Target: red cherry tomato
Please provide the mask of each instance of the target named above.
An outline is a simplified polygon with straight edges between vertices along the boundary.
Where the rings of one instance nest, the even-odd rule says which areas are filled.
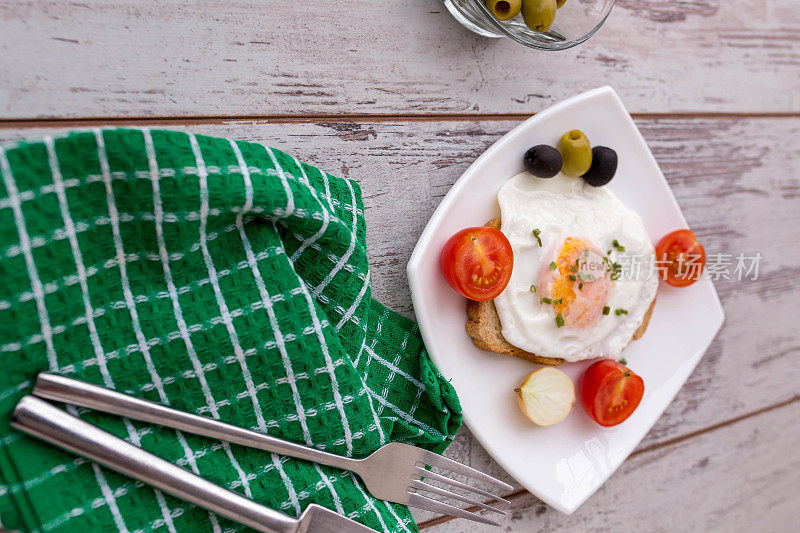
[[[509,241],[501,231],[487,227],[472,227],[459,231],[449,239],[442,250],[440,258],[440,265],[445,278],[453,289],[469,299],[480,301],[492,300],[504,290],[510,278],[513,265],[513,253]]]
[[[614,426],[626,420],[637,408],[643,396],[644,390],[644,384],[642,378],[623,365],[611,359],[606,359],[592,364],[585,372],[580,380],[579,391],[582,404],[588,415],[602,426]]]
[[[695,282],[702,274],[706,259],[704,248],[697,240],[696,236],[689,229],[681,229],[670,233],[663,237],[656,246],[656,259],[661,277],[669,284],[676,287],[688,286]]]

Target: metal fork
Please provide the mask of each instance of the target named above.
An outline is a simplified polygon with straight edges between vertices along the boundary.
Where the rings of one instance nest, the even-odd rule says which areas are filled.
[[[359,475],[372,495],[380,499],[492,525],[501,525],[478,514],[435,499],[424,493],[455,499],[488,511],[507,514],[502,510],[475,499],[430,483],[435,481],[451,488],[458,488],[495,501],[509,504],[507,500],[490,492],[426,469],[433,467],[479,480],[507,490],[513,490],[512,486],[482,472],[432,452],[402,443],[388,443],[364,459],[348,458],[311,448],[205,417],[177,410],[102,387],[54,374],[41,373],[32,392],[35,396],[122,416],[224,441],[293,457],[351,471]]]

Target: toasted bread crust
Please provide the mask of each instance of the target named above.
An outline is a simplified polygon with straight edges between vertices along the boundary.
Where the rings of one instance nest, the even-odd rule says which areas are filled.
[[[502,326],[495,305],[493,301],[478,301],[468,300],[466,308],[467,316],[465,327],[466,332],[478,348],[497,353],[515,356],[538,364],[554,366],[561,365],[565,361],[560,358],[543,357],[518,348],[509,343],[502,335]],[[632,340],[640,339],[646,331],[655,303],[655,297],[645,315],[642,323],[633,335]],[[500,229],[501,225],[501,218],[496,218],[487,222],[485,226]]]
[[[637,340],[641,338],[644,334],[647,329],[650,319],[652,315],[656,300],[657,296],[653,298],[653,299],[649,307],[644,316],[641,324],[634,333],[631,340]]]
[[[564,359],[543,357],[520,349],[509,343],[502,335],[502,328],[493,300],[480,302],[468,300],[467,305],[467,313],[468,319],[465,325],[465,330],[477,347],[481,349],[497,353],[515,356],[539,364],[557,366],[564,362]]]

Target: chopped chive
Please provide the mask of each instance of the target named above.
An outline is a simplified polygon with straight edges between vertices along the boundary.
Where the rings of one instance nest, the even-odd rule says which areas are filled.
[[[556,270],[557,268],[557,264],[555,262],[551,262],[550,265],[549,264],[551,270]]]
[[[620,278],[621,274],[622,266],[618,263],[615,262],[610,264],[610,266],[609,270],[611,274],[610,278],[613,280],[617,280]]]
[[[552,300],[549,298],[541,298],[540,302],[543,303],[548,304],[552,304]]]
[[[536,286],[532,284],[530,288],[530,292],[535,293],[537,292]]]
[[[629,313],[628,312],[627,310],[621,308],[617,308],[614,313],[618,316],[625,314]]]
[[[562,314],[558,314],[555,319],[557,327],[563,327],[565,324]]]
[[[619,363],[623,365],[627,365],[628,364],[626,359],[624,358],[623,358],[619,360]]]
[[[559,299],[553,301],[553,305],[561,305],[563,301],[563,298],[559,298]]]
[[[602,310],[603,315],[609,315],[610,309],[610,307],[608,306],[604,306],[603,311]]]
[[[612,242],[612,246],[617,250],[621,252],[623,252],[625,251],[625,247],[620,244],[615,238]]]
[[[575,275],[570,274],[569,277],[570,281],[576,281],[576,279],[577,279]]]
[[[583,282],[579,283],[579,290],[582,290],[583,288],[583,283],[581,283]]]
[[[570,271],[574,273],[577,272],[577,267],[575,266],[571,266],[570,269]]]
[[[537,228],[533,230],[532,231],[532,236],[536,239],[539,246],[540,247],[542,247],[542,242],[540,237],[541,231],[541,230]]]

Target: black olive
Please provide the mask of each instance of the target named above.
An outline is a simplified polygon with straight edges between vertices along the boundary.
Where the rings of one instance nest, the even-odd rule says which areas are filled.
[[[555,147],[544,145],[538,145],[528,149],[524,156],[524,167],[532,174],[540,178],[551,178],[560,172],[563,163],[561,154]]]
[[[616,173],[618,161],[617,153],[613,149],[602,146],[597,146],[592,149],[592,162],[588,171],[582,176],[587,183],[595,187],[599,187],[608,184]]]

